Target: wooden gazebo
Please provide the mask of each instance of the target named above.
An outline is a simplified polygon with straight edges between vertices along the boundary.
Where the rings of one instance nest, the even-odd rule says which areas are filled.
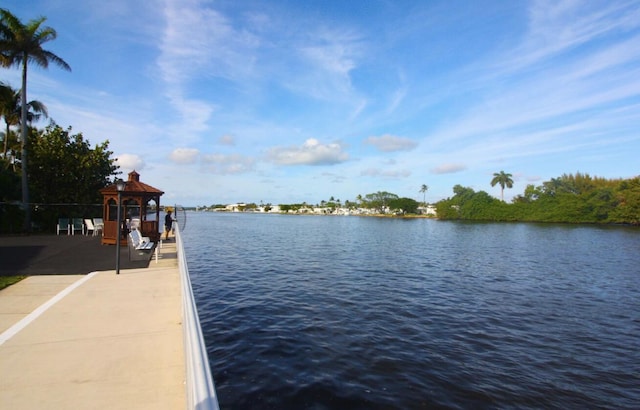
[[[136,227],[142,234],[157,242],[160,236],[159,226],[160,204],[160,198],[165,192],[139,181],[141,176],[134,170],[128,174],[128,179],[121,194],[121,213],[122,227],[121,244],[127,246],[127,235],[131,227]],[[104,224],[102,244],[116,244],[117,228],[117,214],[118,192],[114,183],[100,190],[103,197],[103,216]]]

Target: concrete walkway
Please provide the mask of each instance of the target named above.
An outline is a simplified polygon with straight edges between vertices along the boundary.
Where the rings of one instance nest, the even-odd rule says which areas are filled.
[[[163,244],[158,263],[153,258],[147,268],[121,270],[119,276],[113,271],[100,271],[85,275],[58,275],[32,276],[0,292],[0,409],[179,409],[185,407],[185,370],[181,318],[181,290],[174,241]]]

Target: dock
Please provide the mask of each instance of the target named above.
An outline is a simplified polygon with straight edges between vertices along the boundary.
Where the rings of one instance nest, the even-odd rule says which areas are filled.
[[[183,325],[183,301],[180,272],[175,239],[158,246],[158,257],[151,259],[148,267],[121,270],[118,276],[115,270],[95,271],[85,275],[49,275],[31,276],[18,283],[0,291],[0,409],[57,409],[80,408],[105,409],[178,409],[187,407],[188,398]]]

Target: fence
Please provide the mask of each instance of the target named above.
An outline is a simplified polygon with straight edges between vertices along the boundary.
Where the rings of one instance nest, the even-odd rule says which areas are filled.
[[[198,315],[192,288],[185,254],[181,237],[179,224],[175,223],[176,248],[182,287],[183,321],[183,328],[186,368],[186,390],[188,409],[209,410],[219,410],[219,406],[211,372],[206,349]]]
[[[56,225],[59,218],[99,218],[103,217],[103,204],[52,204],[40,203],[38,204],[29,204],[31,211],[31,232],[36,233],[55,233]],[[21,203],[16,203],[0,202],[0,234],[15,234],[23,232],[24,219],[25,215],[24,209]]]

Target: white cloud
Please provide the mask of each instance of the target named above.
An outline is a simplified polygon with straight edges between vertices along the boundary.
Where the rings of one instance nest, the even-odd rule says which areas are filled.
[[[205,155],[202,158],[202,162],[204,169],[213,174],[241,174],[253,171],[255,164],[255,159],[250,157],[244,156],[237,154],[226,155],[214,153]]]
[[[413,150],[418,144],[417,142],[412,140],[408,138],[400,137],[387,134],[380,136],[371,136],[365,139],[364,143],[375,146],[379,150],[383,152],[408,151]]]
[[[194,148],[177,148],[170,153],[169,158],[172,162],[179,164],[189,164],[194,163],[197,159],[199,155],[199,150]]]
[[[451,164],[443,164],[433,168],[429,171],[434,174],[443,174],[456,173],[464,170],[468,167],[462,164],[449,163]]]
[[[141,157],[135,154],[120,154],[116,159],[116,164],[120,167],[122,171],[130,171],[135,170],[139,171],[145,168],[145,164]]]
[[[275,147],[268,150],[267,157],[269,160],[279,165],[329,165],[344,162],[349,159],[348,153],[344,152],[341,145],[337,143],[322,144],[317,140],[312,138],[305,141],[303,145],[298,147],[294,146],[286,147]]]

